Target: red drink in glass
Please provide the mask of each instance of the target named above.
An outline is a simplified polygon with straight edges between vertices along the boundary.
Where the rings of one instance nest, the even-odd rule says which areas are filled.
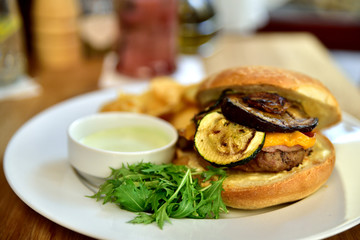
[[[175,71],[176,67],[177,43],[177,7],[178,5],[177,0],[119,0],[118,12],[120,23],[120,35],[118,47],[118,59],[117,70],[119,73],[138,78],[145,78],[162,75],[168,75]]]

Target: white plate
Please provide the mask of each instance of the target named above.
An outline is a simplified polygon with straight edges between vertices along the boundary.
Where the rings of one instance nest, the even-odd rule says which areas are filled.
[[[134,213],[124,211],[111,204],[104,205],[84,196],[93,194],[79,179],[67,161],[66,129],[71,122],[80,117],[97,112],[101,104],[116,97],[116,90],[106,90],[83,95],[59,104],[41,113],[29,121],[19,129],[10,142],[5,153],[4,162],[4,169],[7,180],[14,191],[24,202],[36,211],[51,220],[65,227],[86,235],[96,238],[107,239],[244,239],[302,239],[306,238],[315,239],[328,237],[354,226],[360,222],[360,172],[360,122],[346,114],[340,124],[326,131],[326,135],[335,143],[337,159],[335,170],[325,186],[309,197],[296,203],[259,211],[250,211],[230,210],[230,214],[223,216],[218,220],[172,219],[172,224],[166,224],[162,231],[155,224],[145,225],[134,225],[127,222],[135,217]],[[127,87],[124,91],[141,92],[147,86],[132,85]]]

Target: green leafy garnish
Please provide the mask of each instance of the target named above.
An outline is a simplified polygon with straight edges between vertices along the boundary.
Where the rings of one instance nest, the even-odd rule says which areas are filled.
[[[149,224],[155,221],[162,230],[165,222],[171,222],[169,218],[196,218],[200,219],[207,218],[219,218],[220,213],[227,213],[227,209],[221,198],[222,184],[226,176],[224,169],[210,167],[207,171],[201,172],[189,169],[184,166],[169,164],[156,165],[149,163],[141,163],[124,166],[118,169],[112,169],[112,172],[108,179],[101,185],[98,192],[90,197],[102,200],[104,204],[109,202],[117,204],[120,208],[134,212],[138,212],[137,216],[129,222],[135,223]]]

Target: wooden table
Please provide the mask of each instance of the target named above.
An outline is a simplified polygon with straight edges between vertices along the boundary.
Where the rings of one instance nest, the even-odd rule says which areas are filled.
[[[59,102],[77,95],[98,89],[98,80],[102,65],[102,60],[91,60],[73,68],[63,71],[58,71],[42,70],[36,73],[37,80],[41,85],[43,89],[42,94],[37,97],[22,100],[0,101],[0,155],[2,160],[8,142],[19,127],[32,117],[43,110]],[[34,211],[19,199],[11,189],[6,180],[2,169],[0,172],[0,189],[1,193],[0,204],[0,239],[89,239],[87,237],[67,229],[51,221]],[[238,64],[251,64],[258,63],[262,64],[279,65],[286,66],[285,62],[290,63],[293,68],[301,68],[299,63],[285,61],[286,51],[280,50],[285,49],[290,46],[282,46],[278,41],[284,38],[289,45],[291,41],[300,40],[294,45],[298,48],[303,45],[309,50],[313,50],[305,44],[307,40],[315,41],[307,35],[287,35],[268,34],[243,38],[225,38],[225,52],[235,48],[241,55],[233,56],[224,61],[224,52],[215,52],[214,57],[205,59],[205,66],[208,72],[213,71],[221,67],[218,63],[219,59],[230,65],[234,63],[233,60],[238,58]],[[360,239],[360,224],[351,229],[330,238],[328,238],[334,240],[343,239]],[[345,87],[349,84],[337,70],[328,69],[331,73],[341,78]],[[356,98],[360,97],[359,93],[351,90],[352,97]],[[356,116],[356,109],[348,108],[347,111],[353,111],[352,114]],[[322,49],[316,58],[322,54],[326,54]],[[277,56],[276,61],[270,55]],[[304,54],[298,49],[300,55]],[[311,68],[311,63],[307,63]],[[340,103],[346,105],[344,101]],[[290,51],[289,54],[295,54]],[[306,71],[306,67],[302,66]],[[256,54],[259,54],[256,59]]]

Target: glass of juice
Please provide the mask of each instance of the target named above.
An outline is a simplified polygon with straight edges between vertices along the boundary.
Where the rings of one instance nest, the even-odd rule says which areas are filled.
[[[174,72],[176,68],[177,44],[177,35],[178,21],[177,12],[178,4],[177,0],[118,0],[117,11],[119,20],[120,32],[117,47],[118,62],[116,68],[119,73],[136,78],[148,78],[161,75],[168,75]]]

